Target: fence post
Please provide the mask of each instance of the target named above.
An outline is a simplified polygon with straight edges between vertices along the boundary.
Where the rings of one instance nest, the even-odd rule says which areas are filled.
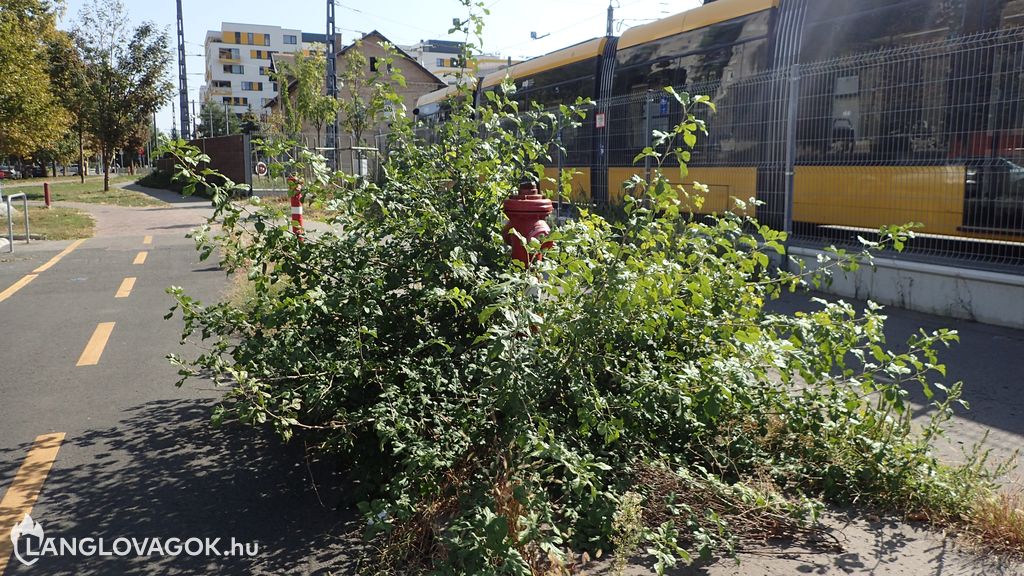
[[[556,193],[555,216],[555,222],[559,224],[561,216],[562,199],[561,192],[561,186],[563,170],[563,147],[562,140],[563,128],[559,127],[556,138],[557,168],[557,179],[555,187]]]
[[[793,201],[794,193],[796,145],[798,105],[800,82],[800,66],[796,64],[790,68],[786,136],[785,169],[785,193],[783,211],[783,229],[786,234],[786,254],[785,269],[789,271],[789,253],[788,249],[793,231]]]
[[[50,187],[48,182],[43,184],[44,190],[44,202],[47,209],[51,208],[51,202]]]
[[[644,131],[649,147],[652,141],[651,112],[651,104],[653,100],[653,91],[649,89],[644,97]],[[645,156],[644,162],[645,174],[645,182],[649,187],[651,180],[651,161],[650,156]]]

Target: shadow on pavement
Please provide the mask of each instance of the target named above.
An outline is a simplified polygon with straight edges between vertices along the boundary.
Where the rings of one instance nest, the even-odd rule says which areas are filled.
[[[353,514],[342,506],[346,491],[336,467],[328,461],[306,461],[301,443],[283,444],[256,429],[237,427],[214,429],[208,424],[212,402],[203,400],[161,400],[132,408],[115,428],[93,431],[69,440],[57,465],[47,482],[38,521],[45,525],[47,536],[62,537],[146,538],[220,538],[222,552],[230,547],[230,541],[259,543],[258,554],[253,557],[178,556],[174,557],[43,557],[35,567],[36,573],[88,575],[119,574],[351,574],[360,548]],[[28,573],[33,569],[12,565],[9,573]]]
[[[175,191],[147,187],[134,183],[130,183],[123,186],[124,189],[145,194],[151,197],[171,204],[188,205],[197,205],[205,207],[209,207],[210,203],[210,199],[198,196],[184,196],[180,193]]]
[[[947,349],[938,349],[939,361],[947,365],[947,377],[934,373],[933,380],[949,385],[960,380],[964,381],[963,397],[970,404],[970,410],[956,409],[957,416],[970,421],[1017,436],[1024,436],[1024,374],[1022,370],[1024,355],[1024,331],[988,325],[961,319],[941,317],[887,306],[882,313],[888,316],[886,323],[886,338],[889,349],[897,352],[906,351],[906,340],[922,328],[927,332],[943,328],[956,329],[961,341]],[[781,299],[768,304],[768,311],[787,314],[815,309],[821,306],[810,301],[812,296],[834,301],[840,298],[819,293],[807,294],[784,294]],[[913,403],[921,405],[927,404],[920,389],[909,389]],[[999,446],[1009,453],[1021,446],[1021,441],[1007,438],[1006,446]],[[859,310],[865,309],[865,301],[846,299]],[[1002,441],[998,438],[989,438],[989,446]]]

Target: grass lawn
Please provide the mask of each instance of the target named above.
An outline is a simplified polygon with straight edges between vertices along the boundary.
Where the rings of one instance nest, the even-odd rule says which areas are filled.
[[[52,201],[57,202],[66,201],[136,207],[165,205],[164,202],[138,192],[117,188],[116,184],[131,183],[137,180],[138,176],[119,175],[110,177],[110,191],[103,192],[103,176],[87,177],[84,183],[79,182],[78,177],[60,178],[55,180],[41,178],[26,182],[16,181],[4,184],[5,193],[26,193],[30,200],[43,200],[43,182],[49,181]]]
[[[30,233],[33,240],[62,240],[86,238],[92,237],[94,233],[94,221],[90,215],[80,210],[66,207],[54,207],[50,209],[37,206],[29,206],[29,215]],[[17,214],[13,219],[14,223],[14,237],[16,242],[24,240],[24,217],[20,206],[16,206]],[[0,224],[0,232],[6,239],[7,229],[6,218],[2,218]]]

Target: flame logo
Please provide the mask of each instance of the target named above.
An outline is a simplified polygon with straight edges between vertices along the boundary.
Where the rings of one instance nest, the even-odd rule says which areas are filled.
[[[20,537],[24,535],[37,537],[42,542],[44,535],[44,531],[41,525],[33,520],[29,514],[25,514],[23,520],[13,526],[10,532],[10,536],[14,549],[14,554],[19,561],[28,566],[32,565],[38,561],[38,558],[34,558],[30,561],[25,560],[21,555],[17,544]]]

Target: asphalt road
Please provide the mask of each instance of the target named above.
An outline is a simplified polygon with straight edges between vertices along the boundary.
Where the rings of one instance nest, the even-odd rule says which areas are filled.
[[[219,391],[204,381],[175,388],[176,369],[165,360],[166,353],[180,352],[181,319],[163,320],[173,301],[164,289],[178,284],[199,300],[214,300],[225,287],[225,275],[211,262],[202,262],[184,232],[202,218],[208,209],[199,203],[164,209],[108,209],[96,238],[86,240],[12,294],[2,293],[68,247],[70,242],[17,246],[13,258],[0,256],[0,495],[0,574],[280,574],[343,573],[346,560],[355,556],[342,536],[352,529],[344,506],[340,507],[333,464],[306,460],[301,444],[283,445],[267,435],[248,428],[211,429],[208,418]],[[27,508],[49,538],[105,538],[109,550],[117,539],[221,539],[199,556],[158,554],[138,555],[42,556],[31,568],[10,556],[9,530]],[[232,540],[257,546],[234,549],[243,555],[225,556]],[[36,485],[42,486],[34,505],[26,505]],[[125,295],[125,278],[136,278],[129,294]]]

